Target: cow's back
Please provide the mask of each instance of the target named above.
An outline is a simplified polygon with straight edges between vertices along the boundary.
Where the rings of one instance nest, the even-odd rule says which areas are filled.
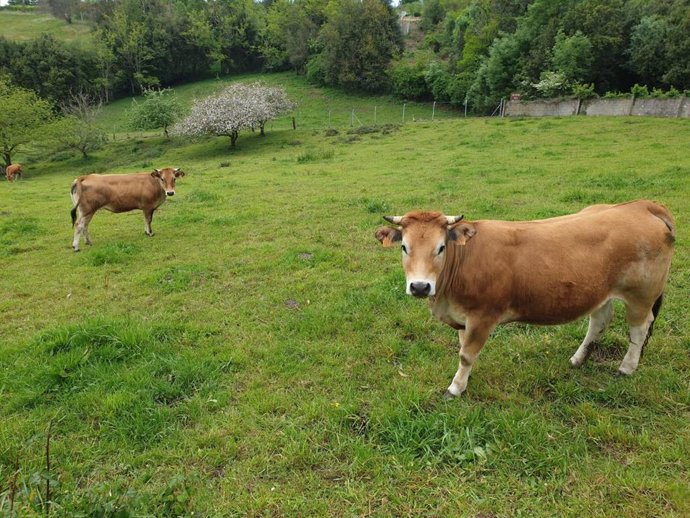
[[[135,173],[137,174],[111,175],[90,174],[78,177],[73,184],[79,186],[80,192],[79,196],[80,204],[89,210],[93,211],[104,208],[113,212],[123,212],[137,209],[154,208],[161,204],[165,198],[165,194],[157,180],[148,173]]]
[[[516,222],[484,220],[472,222],[477,232],[465,247],[451,247],[447,260],[456,265],[445,272],[449,277],[444,283],[447,296],[454,298],[466,308],[479,308],[507,315],[509,319],[546,324],[566,322],[590,312],[592,308],[612,295],[622,297],[633,291],[662,292],[671,261],[674,224],[671,215],[663,206],[645,199],[624,204],[594,206],[572,215],[536,221]]]

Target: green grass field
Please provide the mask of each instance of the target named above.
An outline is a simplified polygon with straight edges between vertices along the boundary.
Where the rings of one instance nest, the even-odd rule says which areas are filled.
[[[88,45],[90,41],[90,29],[87,23],[75,21],[71,24],[47,14],[40,14],[12,11],[0,10],[0,36],[4,37],[9,40],[20,41],[25,41],[36,38],[43,34],[51,34],[57,39],[75,43],[79,45]]]
[[[243,132],[233,153],[224,138],[167,142],[157,137],[117,140],[87,162],[58,155],[51,161],[27,163],[24,181],[0,184],[0,430],[0,515],[45,516],[46,479],[50,479],[52,516],[687,516],[690,512],[690,338],[689,121],[644,118],[478,119],[431,121],[421,116],[401,128],[349,135],[346,120],[334,136],[306,123],[294,131],[276,123],[265,137]],[[596,202],[616,202],[642,197],[660,200],[676,214],[678,240],[666,301],[637,373],[628,379],[613,376],[628,344],[620,310],[602,345],[582,370],[569,369],[568,360],[585,333],[587,321],[551,328],[514,325],[498,328],[483,351],[463,398],[447,402],[441,396],[458,365],[456,332],[430,317],[425,303],[405,296],[399,251],[383,250],[372,236],[383,215],[424,207],[479,218],[531,219],[569,213]],[[77,255],[71,251],[69,182],[86,171],[129,172],[172,165],[186,170],[176,195],[155,214],[153,239],[144,236],[142,214],[97,213],[90,228],[94,244]],[[324,104],[302,104],[303,120],[322,119]],[[113,107],[104,115],[114,129],[122,108]],[[46,469],[46,436],[51,421],[50,472]],[[320,96],[304,88],[304,99]]]

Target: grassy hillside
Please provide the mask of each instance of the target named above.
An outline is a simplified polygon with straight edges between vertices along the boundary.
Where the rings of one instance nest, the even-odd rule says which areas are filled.
[[[36,38],[42,34],[51,34],[57,39],[84,45],[88,45],[90,38],[89,33],[91,28],[85,23],[76,21],[71,24],[46,14],[42,14],[0,10],[0,36],[5,37],[9,40],[24,41]]]
[[[690,512],[690,301],[688,120],[573,118],[556,119],[476,119],[410,123],[392,131],[328,136],[320,129],[274,127],[265,137],[244,133],[231,153],[225,139],[167,142],[161,139],[117,140],[90,161],[70,159],[27,164],[26,180],[0,183],[0,315],[0,514],[9,512],[11,499],[18,516],[42,516],[46,477],[51,480],[54,517],[128,510],[132,516],[517,516],[687,516]],[[430,317],[425,303],[405,296],[399,251],[382,250],[372,236],[383,214],[425,208],[464,213],[467,218],[539,218],[571,212],[595,202],[615,202],[643,197],[662,200],[677,216],[678,240],[666,301],[638,372],[628,379],[613,376],[627,346],[621,308],[602,345],[582,370],[569,369],[568,360],[586,331],[586,321],[552,328],[512,325],[497,329],[477,363],[465,397],[447,403],[440,398],[457,367],[457,334]],[[94,244],[77,255],[71,251],[69,184],[76,175],[88,171],[125,172],[171,165],[187,170],[176,195],[155,214],[153,239],[144,236],[142,214],[97,213],[90,227]],[[50,473],[46,473],[45,442],[51,421]]]
[[[296,112],[269,123],[269,129],[285,129],[292,128],[292,116],[295,116],[297,126],[301,129],[322,129],[332,127],[359,127],[365,125],[399,123],[406,122],[454,118],[462,114],[448,105],[438,104],[434,111],[432,103],[405,102],[390,96],[378,95],[362,96],[346,93],[341,90],[323,87],[319,88],[307,83],[304,77],[290,72],[272,74],[245,74],[201,81],[179,86],[173,89],[176,95],[186,107],[190,107],[194,100],[203,98],[221,90],[233,81],[251,82],[260,80],[272,85],[283,86],[292,100],[299,104]],[[101,116],[102,121],[109,131],[117,133],[128,132],[128,112],[132,103],[132,98],[125,98],[105,106]]]

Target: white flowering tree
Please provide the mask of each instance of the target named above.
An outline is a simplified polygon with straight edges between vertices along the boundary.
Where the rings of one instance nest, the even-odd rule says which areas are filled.
[[[213,135],[229,137],[231,147],[235,146],[240,130],[250,128],[259,127],[263,136],[266,122],[295,108],[295,104],[290,101],[282,88],[268,86],[261,82],[249,83],[236,83],[229,86],[220,93],[195,102],[192,107],[191,114],[172,128],[172,134],[190,136]]]

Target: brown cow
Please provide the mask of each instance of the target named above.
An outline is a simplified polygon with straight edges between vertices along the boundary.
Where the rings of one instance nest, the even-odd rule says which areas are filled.
[[[5,170],[5,174],[8,181],[12,182],[19,177],[21,177],[23,172],[23,167],[20,163],[17,163],[6,166]]]
[[[377,238],[385,247],[401,240],[407,293],[417,297],[428,297],[432,315],[458,330],[460,345],[460,366],[447,392],[447,396],[458,396],[465,390],[472,366],[495,325],[510,322],[522,322],[545,325],[566,323],[590,315],[588,333],[570,361],[575,368],[581,366],[613,317],[612,299],[622,300],[625,305],[630,337],[628,350],[619,368],[620,374],[632,374],[637,367],[642,350],[652,332],[653,323],[659,311],[672,257],[675,228],[673,217],[665,207],[652,201],[639,200],[616,205],[597,205],[589,207],[576,214],[542,220],[519,222],[486,220],[464,221],[462,216],[446,216],[438,212],[410,212],[401,217],[385,217],[396,228],[384,227],[375,232]]]
[[[91,242],[88,231],[88,225],[96,211],[103,208],[116,213],[139,209],[143,211],[145,220],[145,233],[149,236],[153,235],[151,224],[154,211],[164,202],[166,198],[175,194],[175,184],[177,178],[186,175],[180,168],[166,168],[161,170],[157,169],[150,173],[141,173],[118,175],[108,175],[92,174],[81,176],[74,180],[71,187],[71,195],[74,206],[71,212],[73,226],[76,225],[72,246],[75,251],[79,251],[80,236],[84,237],[86,243],[90,246]]]

